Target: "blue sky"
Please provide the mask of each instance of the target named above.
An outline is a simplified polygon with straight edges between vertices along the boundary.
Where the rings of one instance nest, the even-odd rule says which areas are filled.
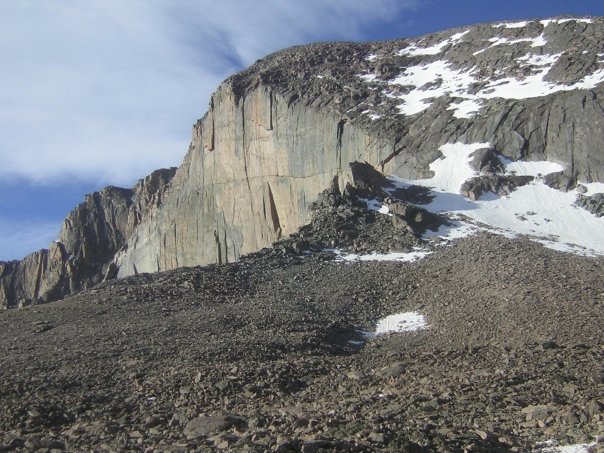
[[[0,0],[0,159],[0,260],[16,259],[45,246],[56,237],[66,214],[88,193],[109,185],[132,187],[137,180],[156,168],[178,165],[186,152],[192,124],[205,113],[209,97],[221,80],[271,52],[292,45],[325,40],[366,40],[410,37],[457,26],[483,22],[546,17],[568,13],[575,15],[604,15],[603,0],[304,0],[221,0]]]

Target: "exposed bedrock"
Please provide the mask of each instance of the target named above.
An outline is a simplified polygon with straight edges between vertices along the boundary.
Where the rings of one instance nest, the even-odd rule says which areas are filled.
[[[178,171],[164,207],[138,229],[128,243],[128,247],[117,259],[121,276],[143,271],[147,272],[205,263],[234,261],[242,254],[257,250],[294,231],[309,219],[309,205],[336,180],[341,189],[350,180],[349,161],[366,161],[375,165],[392,152],[393,143],[380,139],[362,128],[354,126],[335,113],[318,111],[302,101],[292,103],[268,87],[258,86],[237,100],[231,86],[224,84],[214,96],[211,109],[203,120],[195,127],[192,145],[183,164]]]

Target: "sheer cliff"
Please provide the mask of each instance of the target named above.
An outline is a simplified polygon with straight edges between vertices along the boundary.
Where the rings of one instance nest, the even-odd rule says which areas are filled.
[[[604,18],[567,18],[471,26],[411,39],[384,42],[316,44],[291,48],[271,55],[224,81],[213,96],[207,114],[194,125],[191,144],[180,168],[157,183],[158,201],[139,201],[138,191],[108,189],[90,197],[69,216],[58,243],[19,262],[0,265],[1,302],[5,307],[35,299],[50,300],[91,285],[105,278],[201,264],[230,262],[288,235],[309,220],[309,205],[330,185],[342,190],[351,179],[349,163],[364,160],[387,174],[412,179],[431,177],[430,164],[441,157],[440,147],[447,143],[489,143],[494,150],[512,160],[545,160],[561,164],[564,170],[548,178],[549,184],[568,191],[580,182],[604,181],[604,152],[602,146],[604,115],[600,99],[604,94]]]
[[[80,290],[94,286],[107,277],[115,277],[116,269],[112,262],[115,254],[124,245],[126,240],[143,220],[161,204],[163,194],[176,169],[159,169],[140,181],[133,189],[110,187],[86,196],[85,201],[79,205],[67,216],[57,239],[50,247],[31,254],[19,261],[0,262],[0,307],[6,308],[56,300]]]

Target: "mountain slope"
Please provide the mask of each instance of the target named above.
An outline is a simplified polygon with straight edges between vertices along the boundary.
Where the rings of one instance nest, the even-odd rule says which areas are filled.
[[[308,220],[308,205],[337,177],[341,188],[349,181],[348,162],[365,161],[381,168],[384,173],[409,178],[429,175],[429,164],[440,156],[439,146],[448,142],[476,143],[487,142],[507,158],[548,160],[560,163],[564,169],[558,184],[570,188],[578,181],[591,182],[603,179],[601,144],[604,116],[598,98],[604,73],[604,57],[600,56],[603,25],[600,19],[582,20],[535,21],[525,24],[489,25],[449,31],[416,40],[368,44],[324,44],[290,49],[274,54],[225,82],[214,95],[208,114],[196,127],[192,146],[176,178],[176,191],[166,201],[165,208],[135,232],[127,250],[116,259],[122,276],[137,270],[154,271],[185,265],[232,260],[293,231]],[[477,111],[460,115],[460,108]]]
[[[363,44],[321,44],[290,49],[274,54],[227,80],[214,95],[208,114],[196,125],[190,149],[180,169],[158,170],[131,189],[109,188],[90,196],[68,216],[58,243],[19,262],[0,264],[0,292],[4,306],[24,305],[0,314],[0,451],[395,451],[558,452],[557,446],[580,443],[586,452],[603,450],[604,432],[604,283],[602,147],[602,19],[558,19],[472,26],[405,41]],[[53,304],[35,305],[71,294]]]
[[[248,69],[226,80],[213,96],[208,113],[194,126],[192,143],[183,163],[166,189],[160,206],[124,235],[111,264],[119,276],[201,264],[233,261],[288,235],[309,220],[309,207],[322,191],[335,184],[341,192],[352,179],[348,163],[364,160],[383,172],[409,181],[433,176],[429,166],[443,156],[442,145],[449,143],[473,144],[486,143],[500,156],[510,159],[549,161],[560,165],[560,171],[545,176],[548,185],[566,190],[604,179],[604,158],[601,145],[604,117],[599,99],[602,94],[604,21],[600,18],[582,19],[567,18],[506,24],[488,24],[441,32],[416,39],[363,44],[320,44],[291,48],[266,57]],[[35,266],[5,267],[2,276],[5,306],[15,305],[17,292],[21,299],[53,300],[55,296],[30,290],[5,288],[36,288]],[[600,206],[597,198],[585,200],[584,206]],[[107,269],[108,264],[104,257],[95,267]],[[599,192],[594,185],[588,195]],[[94,281],[103,279],[98,271]],[[102,217],[96,227],[107,221]]]
[[[537,443],[554,439],[559,444],[594,443],[596,435],[604,433],[603,307],[604,260],[548,250],[529,240],[481,234],[435,249],[433,254],[414,263],[339,262],[329,253],[306,255],[294,252],[292,240],[234,263],[135,276],[109,282],[60,302],[4,312],[0,318],[0,343],[6,346],[0,364],[0,451],[31,450],[35,447],[109,451],[139,450],[186,451],[392,451],[537,451]],[[425,330],[368,338],[381,317],[408,312],[421,313],[427,324]]]

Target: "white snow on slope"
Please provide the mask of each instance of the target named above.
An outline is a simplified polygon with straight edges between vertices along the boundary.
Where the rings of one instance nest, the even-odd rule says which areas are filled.
[[[415,331],[424,329],[427,327],[427,323],[423,315],[417,312],[406,312],[392,315],[379,320],[376,326],[375,335],[379,335],[383,334]]]
[[[516,28],[523,28],[530,22],[526,21],[521,21],[523,22],[507,23],[502,23],[494,24],[493,26],[494,28],[503,27],[511,29]]]
[[[473,53],[474,56],[481,54],[485,52],[489,49],[497,46],[504,45],[509,45],[526,42],[531,43],[531,47],[541,47],[548,43],[543,35],[543,34],[534,38],[522,38],[511,40],[507,38],[490,38],[488,41],[492,43],[491,46],[480,50]]]
[[[450,41],[446,40],[442,42],[432,46],[423,48],[412,45],[400,51],[399,55],[417,56],[430,55],[436,55],[440,53],[444,47],[448,45]]]
[[[384,253],[384,254],[375,252],[367,254],[363,254],[347,253],[337,249],[331,249],[325,250],[333,252],[336,256],[336,261],[350,262],[369,261],[385,261],[408,262],[413,262],[422,258],[432,253],[432,252],[419,248],[415,248],[413,252],[396,252]]]
[[[554,441],[549,441],[542,444],[535,452],[536,453],[588,453],[592,452],[596,445],[596,443],[586,444],[580,444],[560,446],[556,446]]]
[[[377,336],[392,333],[399,333],[419,331],[427,328],[427,322],[424,316],[418,312],[404,312],[402,313],[394,314],[378,320],[374,332],[358,331],[368,340]]]
[[[432,55],[436,55],[440,53],[444,47],[451,44],[455,45],[455,44],[459,43],[466,34],[470,32],[467,29],[466,31],[454,34],[449,38],[437,44],[427,47],[422,48],[417,46],[417,44],[413,44],[406,48],[399,51],[398,55],[417,56]]]
[[[501,45],[509,45],[518,43],[527,42],[531,43],[531,47],[538,47],[544,45],[546,41],[543,35],[541,35],[535,38],[521,38],[512,40],[505,38],[491,38],[488,40],[492,43],[490,48]]]
[[[465,225],[462,216],[468,218],[475,228],[465,227],[453,234],[453,226],[443,232],[450,237],[468,235],[481,228],[511,237],[519,235],[526,235],[550,248],[558,250],[586,255],[604,255],[604,217],[598,218],[584,209],[573,206],[577,196],[577,191],[563,192],[546,186],[541,176],[562,169],[560,165],[548,162],[513,162],[505,161],[507,173],[514,171],[517,175],[529,174],[537,177],[533,182],[518,188],[508,196],[502,197],[490,193],[475,202],[459,195],[459,189],[464,181],[478,175],[469,165],[472,152],[489,145],[484,143],[470,144],[444,144],[440,149],[444,156],[431,164],[430,168],[435,174],[432,178],[420,180],[408,181],[397,178],[390,178],[398,187],[407,187],[411,184],[425,186],[432,189],[433,200],[425,208],[433,212],[445,212],[457,216],[459,226]],[[600,184],[592,187],[601,188]]]
[[[582,186],[584,186],[587,190],[588,191],[584,193],[584,195],[589,196],[593,195],[597,193],[604,193],[604,183],[594,182],[596,183],[583,183]]]
[[[520,64],[517,77],[502,77],[502,70],[496,74],[501,78],[489,78],[476,67],[457,69],[445,58],[404,68],[403,72],[393,80],[383,81],[373,74],[362,74],[358,76],[368,82],[379,82],[383,95],[401,101],[398,107],[400,113],[406,115],[414,115],[428,109],[435,99],[447,95],[456,99],[449,107],[457,118],[471,118],[479,111],[485,100],[497,98],[510,99],[526,99],[549,95],[554,93],[579,89],[592,89],[604,81],[604,68],[597,70],[580,81],[571,85],[558,84],[543,80],[562,54],[536,54],[528,53],[515,61]],[[402,55],[438,55],[445,46],[459,42],[465,33],[460,33],[425,49],[413,45],[398,52]],[[491,47],[522,42],[530,42],[532,47],[540,47],[546,44],[544,35],[532,38],[511,39],[503,38],[490,38]],[[475,55],[488,51],[488,48],[475,52]]]
[[[563,171],[564,167],[560,164],[548,161],[514,161],[500,157],[501,162],[505,167],[506,173],[521,175],[528,175],[536,177],[541,177],[551,173]]]
[[[593,20],[588,18],[580,19],[569,18],[567,19],[548,19],[542,20],[540,21],[543,26],[546,27],[553,23],[561,24],[573,21],[579,23],[584,23],[589,24],[593,23]]]
[[[547,42],[543,34],[533,40],[533,42],[531,45],[531,47],[541,47],[547,44]]]
[[[392,216],[392,214],[390,214],[390,210],[387,204],[381,202],[376,199],[373,199],[359,198],[366,203],[368,210],[380,213],[385,215]]]

